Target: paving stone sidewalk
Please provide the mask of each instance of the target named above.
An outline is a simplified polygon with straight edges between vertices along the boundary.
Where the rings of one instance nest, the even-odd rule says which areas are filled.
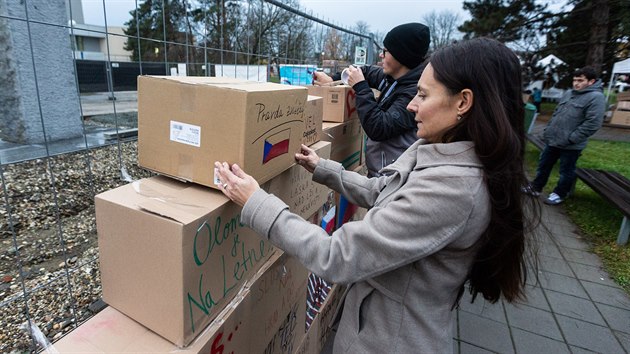
[[[531,272],[528,278],[527,301],[519,304],[509,304],[503,301],[491,305],[479,298],[471,305],[469,294],[465,296],[458,311],[453,345],[455,353],[465,354],[484,353],[630,353],[630,298],[609,276],[603,269],[600,259],[589,251],[589,246],[579,235],[577,228],[565,214],[561,206],[548,206],[543,204],[543,218],[552,235],[540,236],[538,284]]]

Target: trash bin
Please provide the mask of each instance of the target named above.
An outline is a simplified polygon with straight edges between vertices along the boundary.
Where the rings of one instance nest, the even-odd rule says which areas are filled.
[[[526,133],[530,133],[531,130],[533,126],[534,121],[536,114],[536,107],[534,104],[530,103],[526,103],[524,108],[525,112],[524,118],[525,128]]]

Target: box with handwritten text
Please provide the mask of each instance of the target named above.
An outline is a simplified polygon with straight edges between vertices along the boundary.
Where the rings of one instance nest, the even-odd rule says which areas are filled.
[[[323,97],[308,95],[305,107],[304,121],[305,127],[301,143],[309,146],[319,141],[322,135],[323,111]]]
[[[185,346],[200,333],[231,300],[247,280],[251,278],[276,249],[252,230],[240,224],[240,207],[229,200],[220,192],[194,184],[187,184],[166,177],[158,176],[137,181],[97,195],[95,200],[101,275],[104,301],[115,308],[178,346]]]
[[[343,295],[345,291],[345,287],[337,284],[334,284],[327,297],[321,306],[318,313],[311,324],[301,342],[295,349],[294,354],[319,354],[326,345],[329,340],[332,333],[332,326],[335,319],[336,312]]]
[[[289,207],[290,211],[301,216],[302,218],[306,218],[316,213],[327,200],[331,189],[312,180],[312,173],[308,172],[305,168],[299,165],[295,165],[290,168],[261,186],[267,192],[273,194],[285,202]],[[331,146],[331,142],[320,141],[310,146],[320,158],[330,159]]]
[[[295,259],[279,251],[271,256],[259,270],[224,308],[210,324],[202,330],[200,335],[184,348],[177,347],[111,306],[102,311],[54,344],[55,353],[168,353],[193,354],[210,353],[214,354],[227,353],[293,353],[306,334],[304,329],[306,306],[305,301],[308,271]]]
[[[261,184],[294,164],[294,153],[298,151],[305,127],[304,114],[307,92],[305,87],[248,81],[230,78],[166,76],[139,76],[138,81],[138,164],[142,167],[170,176],[216,188],[213,163],[217,161],[237,163]]]
[[[308,86],[308,94],[321,97],[323,98],[323,122],[343,122],[358,118],[356,106],[356,96],[355,92],[350,86],[344,85],[337,86]]]

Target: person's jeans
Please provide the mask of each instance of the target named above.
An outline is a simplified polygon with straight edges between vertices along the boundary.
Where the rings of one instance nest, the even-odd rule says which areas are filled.
[[[578,159],[581,154],[581,150],[570,150],[549,146],[547,145],[542,152],[539,159],[536,177],[531,183],[534,190],[541,191],[546,184],[553,167],[558,160],[560,160],[559,174],[560,176],[558,183],[554,189],[553,192],[559,195],[563,199],[567,197],[571,189],[576,178],[576,164]]]

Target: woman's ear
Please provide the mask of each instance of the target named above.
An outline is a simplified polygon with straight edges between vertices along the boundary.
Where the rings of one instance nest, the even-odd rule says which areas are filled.
[[[468,89],[464,89],[458,94],[460,95],[460,99],[458,107],[458,115],[462,116],[463,115],[469,111],[472,107],[474,99],[474,96],[472,90]]]

